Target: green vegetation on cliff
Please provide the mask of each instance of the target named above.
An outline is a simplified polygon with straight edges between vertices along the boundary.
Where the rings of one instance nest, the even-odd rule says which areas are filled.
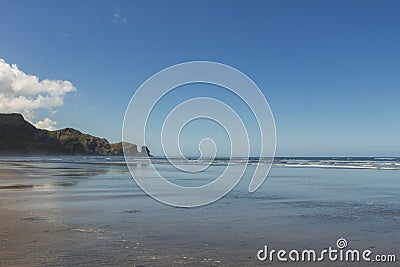
[[[68,128],[54,131],[50,131],[38,129],[24,119],[21,114],[0,114],[0,155],[22,156],[31,155],[123,155],[122,142],[111,144],[105,139],[82,133],[76,129]],[[131,148],[137,156],[148,156],[149,154],[147,147],[142,147],[142,151],[138,153],[136,144],[128,144],[130,150]]]

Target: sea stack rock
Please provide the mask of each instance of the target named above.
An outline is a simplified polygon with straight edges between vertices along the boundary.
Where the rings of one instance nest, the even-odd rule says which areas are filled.
[[[150,156],[150,151],[147,146],[142,146],[141,149],[141,153],[140,151],[141,156],[146,156],[146,157]]]

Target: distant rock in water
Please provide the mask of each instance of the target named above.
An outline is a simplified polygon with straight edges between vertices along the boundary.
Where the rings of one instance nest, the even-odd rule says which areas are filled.
[[[120,143],[111,144],[111,155],[123,155],[123,149],[130,155],[135,155],[139,157],[146,157],[151,156],[150,153],[149,149],[145,146],[142,146],[141,151],[139,152],[136,144],[133,144],[125,142],[118,142]],[[124,148],[123,146],[124,143]]]
[[[102,155],[106,156],[111,155],[123,155],[123,149],[122,142],[111,144],[105,139],[82,133],[75,129],[69,128],[53,131],[42,130],[37,128],[25,120],[21,114],[0,114],[0,155],[5,156],[51,155]],[[140,157],[150,156],[149,149],[145,146],[142,147],[141,152],[138,152],[137,145],[133,144],[125,143],[125,149],[129,149],[131,154]]]

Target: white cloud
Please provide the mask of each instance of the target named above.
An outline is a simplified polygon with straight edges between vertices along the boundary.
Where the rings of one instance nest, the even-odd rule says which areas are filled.
[[[55,127],[57,124],[57,122],[52,120],[48,118],[45,118],[45,119],[34,124],[35,127],[41,129],[49,130],[52,131],[56,129]]]
[[[119,12],[114,12],[113,17],[113,23],[117,23],[119,21],[120,17],[120,16]]]
[[[114,10],[113,17],[113,23],[125,23],[127,22],[127,18],[126,17],[122,17],[119,11],[120,10],[116,10],[115,12]]]
[[[28,74],[19,69],[17,65],[14,64],[10,65],[4,59],[0,59],[0,112],[5,113],[17,112],[23,114],[27,120],[31,120],[35,118],[35,111],[42,109],[46,110],[49,112],[56,112],[55,108],[63,105],[65,94],[76,91],[75,86],[70,81],[62,80],[51,80],[47,79],[41,80],[36,76]]]

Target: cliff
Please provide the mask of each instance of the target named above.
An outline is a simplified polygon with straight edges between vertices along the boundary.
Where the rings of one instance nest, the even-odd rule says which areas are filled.
[[[34,126],[25,120],[21,114],[0,114],[0,155],[7,156],[51,155],[123,155],[122,142],[111,144],[105,139],[82,133],[75,129],[69,128],[53,131],[49,131],[38,129]],[[128,148],[133,150],[135,156],[150,156],[148,148],[143,146],[141,152],[138,152],[136,144],[127,144]]]

